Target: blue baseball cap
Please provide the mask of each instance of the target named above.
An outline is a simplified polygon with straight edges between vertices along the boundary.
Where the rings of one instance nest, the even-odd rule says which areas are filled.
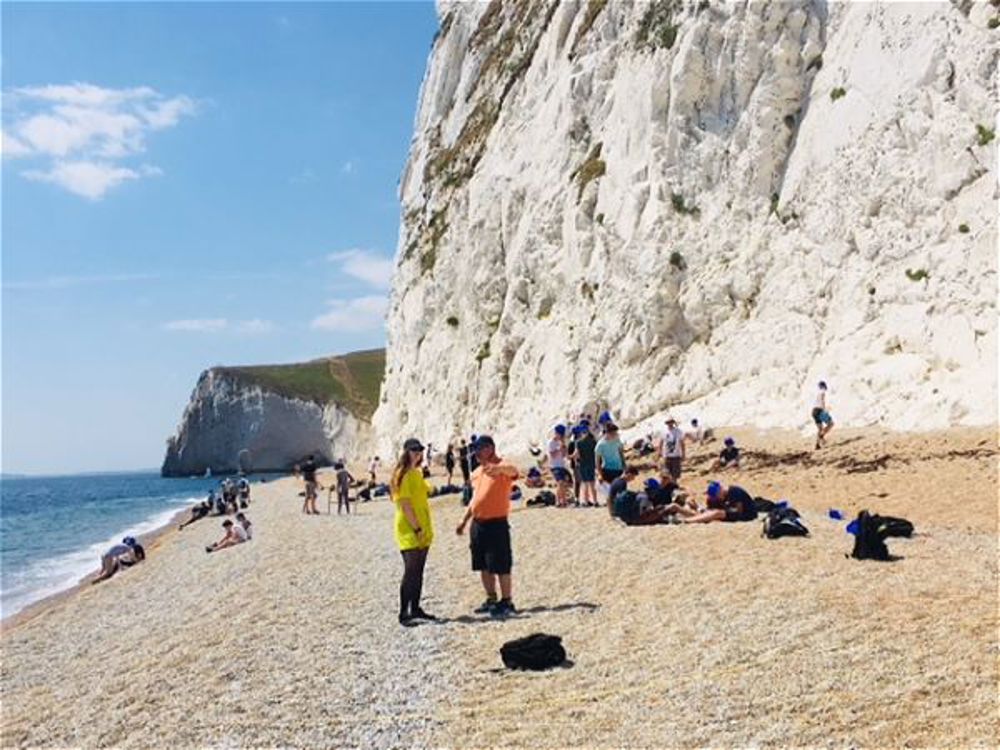
[[[134,546],[138,543],[135,538],[131,536],[126,536],[128,537],[123,538],[122,543],[128,546]]]
[[[735,441],[734,438],[730,437],[726,437],[724,441],[724,445],[732,447],[731,446],[735,445]]]
[[[650,490],[655,490],[660,488],[660,483],[654,478],[651,477],[646,479],[644,485],[645,489]]]
[[[709,498],[716,499],[720,495],[722,487],[720,483],[716,481],[711,481],[708,485],[706,490],[706,494]]]
[[[563,424],[557,424],[553,429],[554,432],[560,435],[564,435],[566,432],[566,426]]]
[[[606,410],[599,415],[598,422],[604,424],[602,423],[610,422],[612,419],[610,412]]]

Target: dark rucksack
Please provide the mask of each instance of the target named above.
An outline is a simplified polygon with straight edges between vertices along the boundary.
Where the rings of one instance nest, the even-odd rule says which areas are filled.
[[[787,506],[781,507],[775,506],[768,513],[763,522],[762,534],[771,540],[785,536],[809,536],[809,531],[802,521],[798,512],[793,508]]]
[[[640,511],[639,499],[637,493],[629,490],[626,490],[619,493],[614,500],[613,514],[627,523],[638,518]]]
[[[773,510],[776,506],[774,502],[762,497],[755,497],[753,500],[755,508],[758,513],[768,513]]]
[[[905,519],[874,514],[870,514],[867,510],[862,510],[856,520],[849,525],[848,530],[855,534],[855,541],[851,556],[856,559],[871,559],[883,561],[892,560],[884,539],[891,537],[911,537],[914,529],[912,523]]]
[[[505,666],[512,669],[545,670],[562,664],[566,659],[566,652],[561,643],[561,637],[542,633],[536,633],[531,635],[504,643],[500,650],[501,658]]]

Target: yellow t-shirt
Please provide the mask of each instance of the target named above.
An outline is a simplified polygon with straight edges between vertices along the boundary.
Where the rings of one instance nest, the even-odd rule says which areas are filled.
[[[400,550],[416,549],[430,546],[433,536],[433,528],[428,498],[430,487],[423,477],[420,469],[410,469],[403,475],[398,492],[392,497],[396,507],[395,520],[395,538]],[[412,507],[423,532],[422,541],[418,539],[401,507],[401,499],[408,499]]]

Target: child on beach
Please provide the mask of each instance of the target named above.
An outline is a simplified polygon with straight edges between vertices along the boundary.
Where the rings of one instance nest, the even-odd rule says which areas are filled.
[[[341,514],[342,505],[348,515],[350,514],[349,497],[349,489],[354,479],[342,462],[337,462],[334,467],[336,473],[334,482],[329,489],[328,498],[328,514],[330,513],[331,507],[331,496],[336,489],[338,501],[338,515]]]
[[[740,450],[736,445],[734,438],[726,437],[724,443],[724,447],[713,466],[713,470],[720,470],[728,468],[740,469]]]
[[[757,510],[753,499],[747,491],[735,485],[726,486],[716,481],[711,481],[706,490],[707,510],[693,509],[676,504],[668,507],[681,516],[684,523],[709,523],[717,521],[733,522],[750,521],[757,519]]]
[[[597,472],[604,486],[603,492],[610,491],[608,485],[621,476],[625,469],[624,447],[618,435],[618,428],[613,422],[607,422],[604,427],[604,435],[596,444],[595,451]],[[609,498],[608,505],[610,511],[611,503]]]
[[[817,429],[817,435],[815,447],[817,450],[826,445],[826,436],[832,429],[834,425],[833,419],[827,409],[826,395],[828,388],[825,381],[819,381],[818,386],[818,390],[811,415]]]
[[[227,519],[221,524],[225,532],[223,538],[213,544],[206,546],[206,552],[209,553],[237,545],[247,541],[248,537],[247,533],[242,524],[234,523],[232,519]]]
[[[134,537],[128,536],[123,539],[121,543],[112,546],[101,558],[101,570],[97,577],[91,582],[95,584],[110,578],[122,567],[129,567],[145,559],[145,552],[143,547],[138,543]]]
[[[547,446],[547,450],[549,467],[556,485],[556,507],[566,507],[568,503],[569,485],[573,478],[566,467],[567,446],[565,442],[566,426],[558,423],[553,429],[553,434]]]
[[[404,571],[400,586],[400,606],[398,618],[400,624],[408,627],[414,625],[417,619],[434,620],[438,619],[420,607],[425,565],[430,546],[433,540],[433,523],[428,499],[430,488],[423,476],[421,469],[423,463],[424,447],[415,437],[404,441],[403,450],[392,473],[390,492],[396,508],[395,517],[395,538],[404,563]]]
[[[682,465],[686,454],[685,445],[685,434],[677,425],[676,419],[669,416],[666,420],[666,428],[659,442],[659,449],[665,472],[670,474],[675,480],[679,479],[682,473]]]
[[[244,513],[240,512],[236,514],[236,522],[242,527],[246,534],[247,540],[252,540],[253,536],[252,525],[251,521],[246,517]]]

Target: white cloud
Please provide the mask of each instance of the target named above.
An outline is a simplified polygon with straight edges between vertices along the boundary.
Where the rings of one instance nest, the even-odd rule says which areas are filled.
[[[210,319],[183,319],[166,322],[162,326],[163,330],[204,333],[217,333],[225,331],[232,331],[237,334],[244,335],[265,335],[278,329],[272,321],[256,319],[230,322],[227,318],[212,318]]]
[[[246,335],[262,335],[270,333],[276,330],[275,324],[271,321],[258,319],[251,319],[253,320],[240,321],[235,324],[235,330],[239,333]]]
[[[29,180],[53,183],[73,193],[92,200],[99,200],[109,190],[127,180],[138,179],[143,176],[156,176],[163,173],[159,168],[144,166],[137,170],[126,167],[117,166],[109,162],[57,162],[49,171],[25,170],[21,174]]]
[[[2,284],[4,289],[13,290],[52,290],[87,285],[151,280],[159,277],[152,274],[109,274],[107,275],[73,276],[55,276],[37,280],[15,281],[6,281]]]
[[[148,133],[177,126],[182,117],[195,114],[196,103],[186,95],[168,98],[149,87],[110,89],[83,83],[74,84],[16,88],[4,96],[3,156],[7,158],[32,159],[41,163],[42,167],[23,170],[22,175],[29,179],[53,183],[78,195],[94,200],[102,198],[108,191],[124,182],[163,173],[157,166],[125,166],[121,161],[145,152]]]
[[[377,288],[389,289],[394,269],[394,264],[393,260],[364,249],[353,248],[347,250],[335,252],[327,256],[328,261],[340,264],[340,270]]]
[[[212,333],[224,330],[228,327],[228,321],[224,318],[217,318],[215,319],[186,319],[170,321],[162,325],[162,329],[169,331],[176,331],[195,332]]]
[[[386,313],[388,308],[388,299],[383,296],[366,296],[348,300],[332,300],[328,302],[329,308],[327,312],[313,319],[311,325],[312,329],[335,331],[346,329],[351,331],[370,330],[384,326]]]
[[[353,174],[355,167],[353,161],[349,160],[342,165],[340,170],[342,174],[346,175]]]

